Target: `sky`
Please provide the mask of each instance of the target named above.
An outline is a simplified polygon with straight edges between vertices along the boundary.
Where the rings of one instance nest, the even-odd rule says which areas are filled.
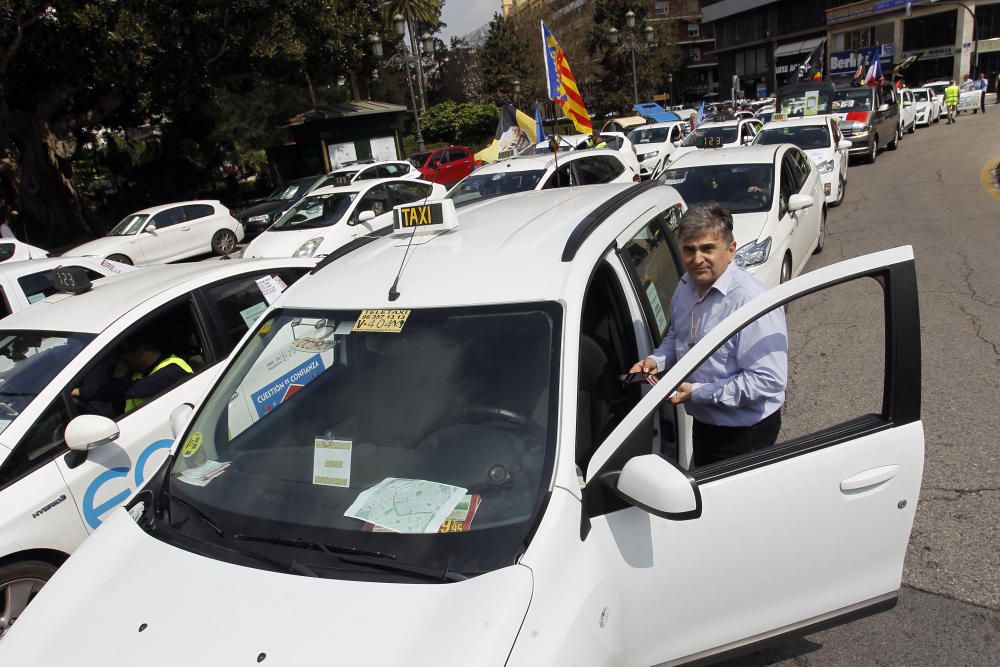
[[[452,36],[460,37],[488,23],[491,19],[493,14],[500,11],[501,4],[500,0],[445,0],[442,13],[442,21],[448,24],[440,36],[445,43],[449,42]]]

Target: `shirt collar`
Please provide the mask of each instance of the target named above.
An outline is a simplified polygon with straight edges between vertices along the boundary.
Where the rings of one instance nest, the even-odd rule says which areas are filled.
[[[695,291],[695,299],[698,300],[705,298],[713,289],[718,291],[724,298],[735,285],[736,275],[739,268],[734,262],[730,262],[723,274],[717,279],[705,294],[704,298]],[[682,282],[690,285],[693,291],[697,287],[689,273],[685,273],[681,279]]]

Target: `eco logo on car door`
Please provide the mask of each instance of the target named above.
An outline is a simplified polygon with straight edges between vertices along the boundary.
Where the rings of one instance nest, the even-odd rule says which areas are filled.
[[[134,487],[121,491],[109,499],[95,506],[96,496],[101,487],[108,482],[117,479],[127,477],[130,471],[129,467],[117,467],[106,470],[97,476],[90,484],[85,491],[81,502],[84,519],[91,529],[96,529],[101,523],[101,516],[116,507],[124,503],[131,495],[133,491],[141,486],[145,480],[145,473],[144,469],[151,455],[157,451],[170,448],[174,441],[170,439],[161,439],[146,447],[139,455],[134,466]]]

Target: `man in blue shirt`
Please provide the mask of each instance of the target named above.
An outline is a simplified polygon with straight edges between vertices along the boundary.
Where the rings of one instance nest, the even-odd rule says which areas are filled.
[[[675,405],[683,402],[694,421],[694,466],[701,466],[773,445],[779,433],[787,378],[787,331],[783,308],[778,308],[757,319],[733,336],[719,348],[681,384],[668,400]],[[650,383],[655,383],[655,373],[668,369],[715,326],[739,308],[766,291],[766,287],[744,269],[733,262],[736,251],[732,214],[718,203],[689,208],[677,229],[685,271],[671,300],[671,323],[665,338],[649,357],[635,364],[630,372],[648,373]]]
[[[980,111],[985,113],[985,100],[988,88],[988,82],[986,78],[986,74],[982,73],[975,83],[974,89],[982,91],[980,97]]]

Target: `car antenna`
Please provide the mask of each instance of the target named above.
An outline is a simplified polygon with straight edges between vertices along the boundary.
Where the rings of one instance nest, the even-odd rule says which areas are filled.
[[[414,227],[411,233],[398,270],[394,280],[388,291],[388,300],[392,302],[396,301],[399,297],[400,293],[397,288],[400,279],[405,266],[412,242],[418,228]],[[428,193],[421,205],[426,205],[431,193]]]

